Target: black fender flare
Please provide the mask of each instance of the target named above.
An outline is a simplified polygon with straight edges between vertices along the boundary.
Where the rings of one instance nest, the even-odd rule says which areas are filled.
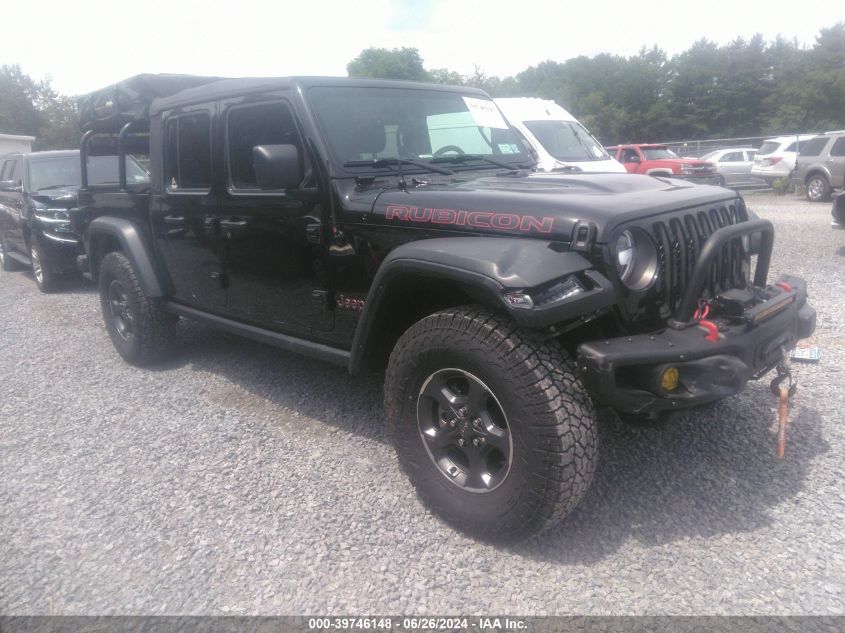
[[[518,325],[529,328],[544,328],[556,323],[592,313],[616,303],[616,291],[610,281],[597,271],[585,257],[558,244],[536,239],[493,237],[455,237],[426,239],[407,243],[392,250],[384,260],[376,273],[355,332],[349,364],[350,372],[355,375],[362,369],[367,351],[375,336],[373,326],[380,309],[392,288],[404,278],[414,275],[457,282],[472,289],[511,316]],[[504,299],[505,291],[539,289],[576,272],[585,277],[591,287],[578,295],[547,305],[535,306],[531,309],[515,308]]]
[[[148,298],[162,298],[166,296],[167,285],[164,281],[156,266],[153,252],[139,227],[128,219],[112,217],[98,217],[91,222],[88,232],[90,249],[92,272],[97,271],[101,260],[107,253],[102,253],[99,245],[103,236],[108,236],[117,240],[121,247],[122,252],[128,257],[139,279],[142,289]]]

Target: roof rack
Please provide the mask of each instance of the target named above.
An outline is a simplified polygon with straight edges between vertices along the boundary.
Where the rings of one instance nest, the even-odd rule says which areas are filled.
[[[127,123],[149,118],[149,108],[154,99],[170,96],[187,89],[217,81],[219,77],[208,77],[173,74],[140,74],[83,96],[78,99],[79,122],[83,132],[93,131],[97,133],[118,133]]]

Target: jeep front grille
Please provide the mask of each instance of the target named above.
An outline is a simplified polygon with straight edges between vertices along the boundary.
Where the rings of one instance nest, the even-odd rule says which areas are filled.
[[[654,289],[673,315],[676,311],[692,274],[699,254],[709,236],[720,228],[748,220],[744,204],[739,201],[729,205],[702,209],[655,221],[651,226],[651,232],[656,244],[658,260],[658,273]],[[748,278],[748,258],[741,239],[733,239],[725,245],[711,267],[705,293],[712,297],[724,290],[745,286]]]

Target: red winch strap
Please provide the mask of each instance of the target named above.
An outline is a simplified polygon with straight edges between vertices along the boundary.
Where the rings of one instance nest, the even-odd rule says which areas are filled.
[[[778,431],[777,458],[783,458],[785,453],[786,431],[788,420],[788,403],[789,391],[786,385],[780,385],[779,404]]]
[[[719,340],[718,327],[716,324],[711,321],[707,320],[700,320],[698,324],[706,329],[708,332],[704,339],[710,342],[715,342]]]

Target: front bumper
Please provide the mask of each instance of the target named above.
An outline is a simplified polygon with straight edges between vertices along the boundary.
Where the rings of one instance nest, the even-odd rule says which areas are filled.
[[[82,251],[80,240],[72,233],[57,233],[42,231],[37,236],[44,260],[45,265],[51,273],[62,273],[77,272],[76,258]]]
[[[715,319],[719,327],[717,340],[713,340],[704,327],[694,325],[680,329],[670,328],[653,333],[589,342],[578,346],[577,363],[585,386],[597,402],[625,413],[654,414],[688,408],[715,401],[742,391],[747,381],[761,376],[775,367],[798,340],[810,336],[815,329],[816,311],[806,302],[806,287],[803,280],[793,277],[782,277],[792,290],[769,287],[774,297],[754,308],[755,314],[765,313],[767,307],[788,303],[774,315],[754,323]],[[679,369],[679,385],[668,392],[661,387],[660,377],[669,366]]]

